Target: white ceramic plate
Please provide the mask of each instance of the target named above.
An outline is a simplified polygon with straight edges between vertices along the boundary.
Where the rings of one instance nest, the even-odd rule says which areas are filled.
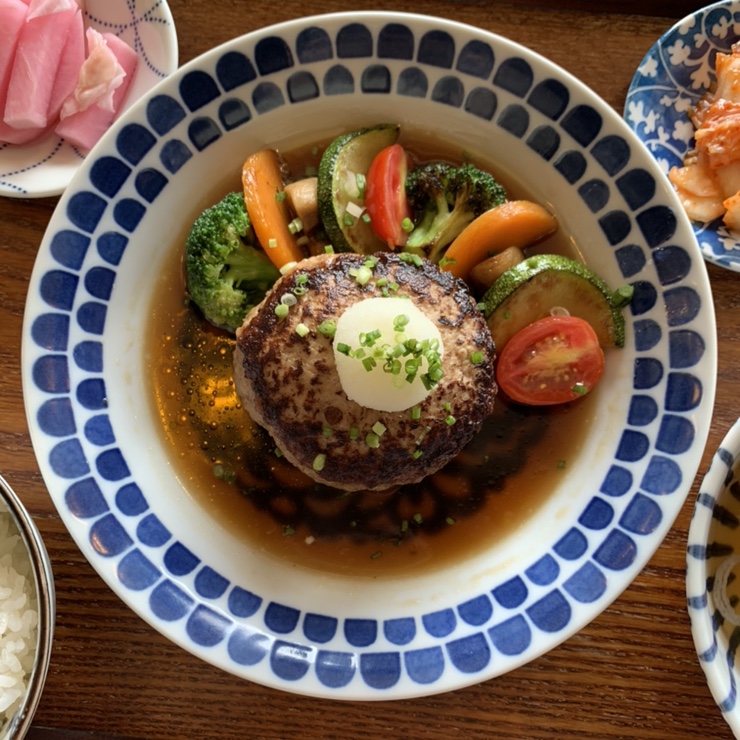
[[[737,609],[738,597],[738,575],[740,571],[740,535],[738,528],[740,517],[740,419],[728,432],[715,454],[704,478],[696,501],[688,538],[686,583],[688,608],[696,651],[713,697],[736,737],[740,737],[740,706],[738,699],[737,639],[740,616]]]
[[[30,285],[23,339],[24,396],[35,450],[53,501],[81,549],[114,590],[140,615],[183,648],[237,675],[286,690],[340,699],[392,699],[451,690],[507,672],[552,648],[592,620],[632,581],[664,538],[688,493],[703,451],[713,404],[716,366],[715,324],[706,271],[689,224],[656,164],[616,113],[570,75],[516,43],[467,26],[417,15],[369,13],[308,17],[240,37],[187,64],[137,103],[103,139],[62,197],[44,239]],[[215,186],[237,179],[244,154],[268,143],[285,149],[364,125],[389,120],[446,133],[462,148],[482,152],[529,186],[532,197],[552,209],[592,266],[613,286],[629,282],[636,291],[627,316],[627,347],[609,354],[599,409],[579,458],[569,465],[558,487],[516,534],[469,558],[421,575],[374,579],[328,576],[271,558],[225,529],[199,507],[171,466],[161,430],[145,401],[149,390],[141,338],[159,270],[173,245],[173,221],[195,218]]]
[[[123,109],[127,109],[154,85],[176,69],[178,62],[178,46],[175,26],[166,0],[86,0],[85,7],[86,23],[97,30],[116,34],[136,50],[139,56],[139,63]],[[26,145],[0,144],[0,196],[31,198],[59,195],[69,183],[85,157],[83,153],[52,133]]]
[[[709,88],[715,80],[714,63],[716,54],[729,52],[731,45],[740,39],[740,1],[724,0],[698,10],[675,25],[662,36],[648,52],[637,69],[629,88],[624,109],[624,118],[651,152],[665,174],[673,166],[679,166],[685,154],[693,145],[693,127],[686,112]],[[731,233],[719,219],[706,224],[694,221],[693,225],[702,254],[707,261],[735,271],[740,271],[740,243],[736,234]]]

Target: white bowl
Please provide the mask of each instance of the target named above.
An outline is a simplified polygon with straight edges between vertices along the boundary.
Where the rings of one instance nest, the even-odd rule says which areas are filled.
[[[740,621],[738,606],[740,565],[740,467],[740,418],[728,432],[714,456],[704,478],[696,501],[688,538],[686,583],[688,608],[695,647],[713,697],[736,737],[740,737],[740,708],[737,691],[740,678],[736,658],[738,648],[736,634]]]
[[[688,117],[689,108],[695,105],[716,79],[714,70],[716,53],[729,53],[731,47],[740,37],[740,3],[735,0],[723,0],[698,10],[677,23],[663,35],[647,53],[636,71],[629,88],[624,107],[624,118],[653,155],[666,175],[672,166],[680,166],[686,153],[693,145],[694,128]],[[718,219],[709,223],[694,222],[693,227],[703,256],[709,262],[734,271],[740,271],[740,246],[737,235],[732,233]]]
[[[715,324],[707,275],[689,223],[654,161],[611,108],[567,73],[519,45],[466,25],[411,14],[370,12],[310,17],[264,29],[227,43],[184,66],[136,104],[103,139],[63,196],[44,237],[30,285],[23,336],[24,395],[35,451],[52,497],[73,538],[101,575],[132,609],[185,649],[239,676],[285,690],[340,699],[393,699],[450,690],[504,673],[544,653],[586,625],[626,588],[658,547],[683,504],[701,459],[713,406],[716,366]],[[173,468],[160,425],[144,400],[150,392],[141,337],[161,267],[184,224],[208,204],[215,189],[235,180],[245,154],[268,143],[285,149],[357,127],[388,120],[441,132],[463,149],[478,150],[526,185],[534,198],[552,210],[593,267],[613,286],[631,282],[636,294],[627,315],[627,347],[609,354],[599,408],[581,452],[544,504],[511,536],[464,560],[421,575],[367,578],[320,574],[270,557],[222,525],[190,496],[186,477]]]
[[[0,530],[9,537],[0,550],[10,562],[3,561],[0,565],[4,572],[3,589],[20,576],[25,579],[27,601],[21,606],[13,605],[24,614],[20,625],[5,624],[4,607],[17,598],[14,594],[3,595],[0,605],[0,618],[4,621],[1,633],[3,652],[0,670],[5,676],[5,659],[6,639],[9,651],[15,658],[8,658],[8,667],[12,666],[16,659],[26,672],[22,679],[25,689],[22,695],[0,714],[0,738],[16,740],[23,738],[30,727],[42,694],[51,655],[55,618],[55,591],[51,564],[41,536],[33,520],[17,495],[0,475],[0,504],[3,508],[0,514],[4,519]],[[12,686],[5,684],[0,694],[4,706],[10,697],[4,692],[17,691],[20,668],[12,668],[14,682]],[[21,640],[26,645],[19,650]],[[29,642],[35,643],[29,650]],[[16,537],[21,538],[14,543]]]
[[[154,85],[176,69],[178,64],[178,46],[175,26],[166,0],[85,0],[84,11],[86,24],[102,32],[113,32],[136,50],[140,59],[123,108],[124,112]],[[59,195],[69,183],[85,157],[81,151],[66,142],[54,133],[25,145],[0,144],[0,196],[27,198],[33,198]]]

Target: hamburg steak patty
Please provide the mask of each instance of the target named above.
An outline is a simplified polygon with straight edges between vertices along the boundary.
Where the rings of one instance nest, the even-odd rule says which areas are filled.
[[[269,432],[285,457],[317,481],[343,490],[383,490],[397,485],[417,482],[442,467],[468,443],[492,410],[496,391],[494,372],[495,351],[487,324],[464,283],[425,260],[415,264],[389,252],[370,257],[346,253],[307,258],[278,280],[263,302],[251,311],[238,331],[234,361],[236,390],[249,415]],[[380,411],[350,400],[341,385],[331,338],[318,330],[323,321],[336,322],[347,308],[366,299],[390,295],[409,298],[438,329],[443,349],[441,379],[417,406],[399,411]],[[276,315],[276,306],[290,304],[287,316]]]

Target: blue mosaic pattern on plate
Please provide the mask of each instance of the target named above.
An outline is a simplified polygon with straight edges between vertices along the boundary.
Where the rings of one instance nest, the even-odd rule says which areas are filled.
[[[275,683],[299,686],[313,678],[332,696],[351,688],[362,696],[390,697],[402,682],[433,689],[454,674],[489,676],[503,657],[522,658],[543,635],[559,640],[572,627],[580,605],[595,603],[607,593],[607,571],[625,571],[639,559],[643,541],[663,520],[662,498],[686,485],[680,466],[667,464],[697,443],[690,412],[702,402],[706,390],[691,370],[705,359],[706,341],[688,325],[702,312],[702,296],[682,282],[691,270],[691,254],[672,242],[677,226],[672,210],[657,202],[656,178],[637,161],[631,143],[563,81],[541,75],[524,50],[499,46],[495,37],[450,33],[432,21],[402,16],[375,29],[372,23],[336,19],[329,31],[306,19],[295,36],[271,29],[254,42],[237,40],[209,65],[174,75],[172,84],[149,100],[143,114],[123,121],[115,139],[115,153],[92,161],[87,175],[62,202],[66,224],[51,235],[48,248],[53,265],[35,285],[42,306],[26,339],[38,351],[28,380],[45,399],[34,411],[39,432],[51,441],[46,461],[61,486],[67,511],[86,525],[91,548],[116,564],[121,588],[145,594],[151,616],[165,623],[180,624],[202,655],[219,646],[237,668],[268,664]],[[643,276],[634,282],[636,296],[631,308],[635,359],[629,417],[606,479],[594,482],[594,494],[555,545],[531,559],[519,576],[484,586],[473,598],[384,620],[305,612],[286,595],[279,601],[226,578],[198,552],[197,544],[179,542],[155,513],[116,441],[115,424],[108,416],[102,345],[108,330],[107,308],[130,241],[173,178],[217,141],[275,109],[326,96],[391,95],[421,98],[489,123],[504,140],[537,153],[594,215],[626,281],[641,272],[650,259],[658,266],[655,284]],[[653,319],[651,312],[664,305],[670,333]],[[670,339],[671,372],[657,352]],[[641,470],[643,492],[636,491],[633,470]],[[667,382],[664,399],[650,391]]]
[[[727,53],[740,36],[740,6],[736,0],[727,0],[706,7],[677,23],[662,36],[643,58],[630,84],[624,107],[624,119],[646,146],[666,174],[672,166],[680,166],[684,156],[693,144],[693,127],[687,116],[687,111],[708,89],[715,78],[714,68],[716,53]],[[735,271],[740,270],[740,243],[719,220],[706,224],[692,223],[700,249],[707,261]]]
[[[32,329],[33,339],[38,346],[50,351],[64,351],[67,349],[70,321],[70,317],[65,314],[48,313],[39,316],[34,322]]]

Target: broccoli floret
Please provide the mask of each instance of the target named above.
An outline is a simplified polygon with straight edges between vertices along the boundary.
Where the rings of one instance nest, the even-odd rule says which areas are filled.
[[[203,212],[193,223],[185,244],[185,261],[188,292],[207,320],[216,326],[235,332],[242,322],[250,308],[261,300],[281,274],[262,251],[254,246],[254,238],[242,194],[234,191]]]
[[[405,185],[407,197],[414,214],[414,227],[407,240],[406,249],[418,253],[423,251],[430,260],[437,262],[442,252],[475,217],[506,201],[506,192],[493,176],[468,163],[455,167],[437,161],[412,170],[407,177]]]

